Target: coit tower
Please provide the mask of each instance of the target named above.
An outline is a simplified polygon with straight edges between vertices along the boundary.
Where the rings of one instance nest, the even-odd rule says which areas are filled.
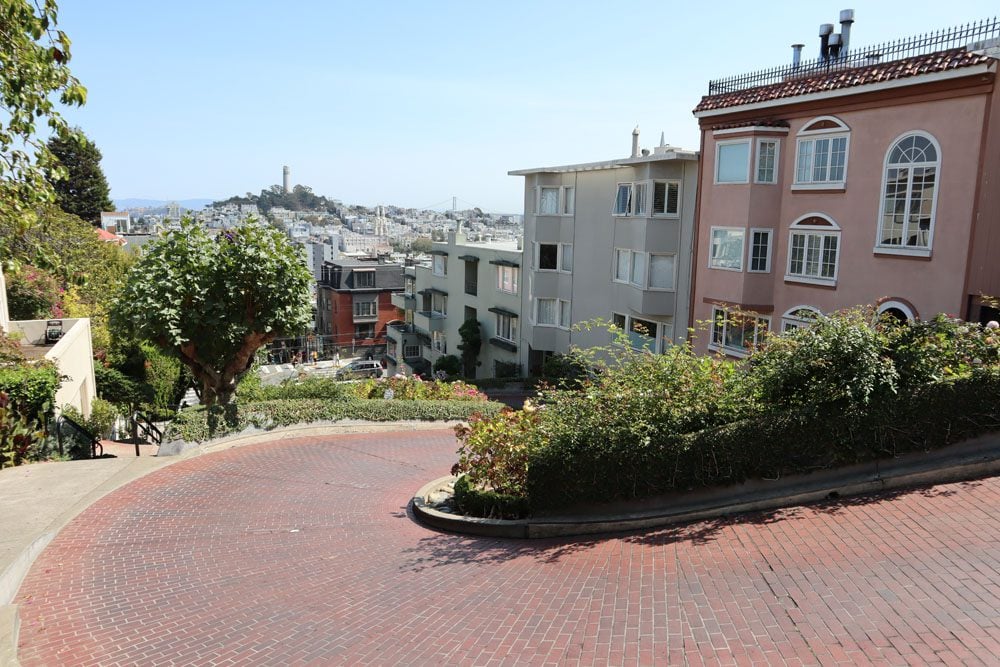
[[[283,167],[283,189],[285,193],[290,193],[291,189],[290,184],[290,169],[287,165]]]

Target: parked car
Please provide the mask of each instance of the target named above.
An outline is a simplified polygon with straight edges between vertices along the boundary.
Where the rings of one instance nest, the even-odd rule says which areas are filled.
[[[335,377],[339,379],[366,378],[377,378],[382,376],[383,372],[383,368],[380,361],[374,360],[355,360],[338,370]]]

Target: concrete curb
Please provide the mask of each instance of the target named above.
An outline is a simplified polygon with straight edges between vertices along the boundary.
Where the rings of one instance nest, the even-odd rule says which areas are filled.
[[[771,510],[872,493],[968,480],[1000,473],[1000,436],[992,435],[955,445],[942,450],[852,466],[811,475],[800,475],[772,481],[755,481],[736,486],[715,488],[693,494],[679,494],[650,509],[647,503],[617,503],[615,507],[641,504],[645,508],[632,511],[601,511],[599,506],[581,514],[544,516],[520,520],[502,520],[460,516],[441,512],[428,505],[427,496],[455,478],[450,476],[439,478],[421,487],[411,501],[412,512],[422,523],[446,531],[482,536],[526,539],[574,536],[649,529],[746,513]]]

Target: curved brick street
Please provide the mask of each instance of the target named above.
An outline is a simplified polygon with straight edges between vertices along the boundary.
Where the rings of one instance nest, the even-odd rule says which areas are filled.
[[[582,540],[515,541],[467,538],[434,532],[411,521],[404,506],[420,484],[448,472],[456,445],[450,430],[297,439],[244,447],[186,460],[147,476],[107,496],[75,519],[38,559],[20,591],[20,659],[24,665],[568,664],[801,663],[989,663],[1000,653],[1000,478],[671,529]]]

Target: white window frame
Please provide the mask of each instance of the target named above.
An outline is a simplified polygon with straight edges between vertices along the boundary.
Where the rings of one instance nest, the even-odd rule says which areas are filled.
[[[907,317],[908,321],[913,322],[917,319],[915,314],[910,306],[897,300],[890,299],[879,304],[877,310],[877,314],[880,315],[886,311],[892,309],[896,309],[903,313]]]
[[[515,295],[519,293],[519,267],[506,266],[502,265],[497,265],[497,277],[496,290],[502,293]],[[504,274],[510,272],[510,281],[511,289],[509,290],[504,288]]]
[[[572,274],[572,266],[568,269],[564,269],[563,265],[566,257],[567,247],[569,248],[570,257],[572,263],[572,244],[553,242],[535,242],[535,247],[534,251],[535,259],[534,265],[536,271],[543,272],[555,272],[567,274]],[[557,245],[556,268],[540,268],[540,249],[541,245]]]
[[[683,191],[681,180],[671,179],[654,179],[650,191],[650,216],[657,218],[679,218]],[[665,186],[664,197],[664,212],[658,212],[654,210],[655,200],[655,189],[657,184],[662,184]],[[676,210],[672,211],[667,210],[669,198],[669,190],[672,185],[677,188]]]
[[[447,277],[447,255],[435,254],[434,253],[432,263],[432,275],[440,277]]]
[[[800,217],[790,226],[788,239],[786,271],[784,277],[785,281],[828,286],[836,286],[839,274],[839,262],[842,254],[841,229],[829,216],[814,212]],[[819,275],[792,274],[793,248],[793,240],[795,235],[805,235],[804,253],[808,251],[808,238],[813,237],[821,238],[820,255],[817,265],[822,272],[822,258],[827,238],[835,238],[837,245],[834,266],[834,274],[832,278]],[[809,225],[801,224],[802,220],[818,217],[828,221],[830,226]],[[805,253],[802,260],[803,270],[807,263]]]
[[[726,332],[730,323],[729,318],[731,313],[746,318],[752,317],[755,321],[754,326],[753,346],[755,347],[761,343],[766,335],[771,329],[771,317],[752,313],[733,313],[728,309],[713,305],[710,323],[708,349],[723,352],[727,355],[742,358],[748,356],[750,352],[749,348],[725,346]],[[716,341],[716,329],[715,325],[719,312],[724,315],[721,343]],[[762,333],[759,324],[762,321],[766,323],[766,327]]]
[[[561,203],[561,215],[568,216],[573,216],[575,213],[575,186],[562,186],[560,199]]]
[[[720,141],[716,142],[714,173],[714,185],[746,184],[750,182],[750,167],[753,162],[752,157],[752,148],[750,138]],[[742,180],[731,180],[723,181],[719,179],[721,149],[726,146],[738,145],[736,144],[744,144],[747,148],[747,158],[745,168],[745,173]]]
[[[677,283],[677,253],[647,253],[646,282],[645,289],[652,291],[671,292],[675,292]],[[673,257],[673,269],[671,279],[671,287],[659,287],[651,285],[652,265],[653,257],[667,257],[665,256]]]
[[[436,293],[431,293],[431,313],[446,317],[447,315],[447,305],[448,299],[447,295]],[[434,307],[440,305],[440,309]]]
[[[885,154],[882,175],[882,180],[876,224],[876,241],[874,252],[880,254],[890,254],[908,256],[929,257],[932,253],[936,223],[936,211],[941,182],[940,178],[942,157],[940,144],[933,135],[921,130],[907,131],[895,138],[890,144]],[[903,167],[903,162],[890,165],[889,160],[892,152],[900,142],[911,136],[919,136],[929,140],[936,152],[937,158],[936,162],[907,163],[906,167],[910,170],[907,182],[907,198],[904,215],[904,221],[909,215],[911,200],[909,196],[911,189],[913,168],[933,167],[935,171],[935,183],[932,201],[928,234],[928,242],[926,246],[914,246],[883,244],[885,234],[883,229],[886,200],[886,189],[888,178],[888,170],[893,167]]]
[[[776,137],[758,137],[755,143],[754,176],[754,182],[760,184],[776,184],[778,181],[778,171],[780,155],[780,139]],[[774,163],[772,169],[773,171],[771,180],[762,180],[760,177],[761,163],[761,146],[766,143],[774,143]]]
[[[613,282],[624,284],[628,284],[631,273],[631,249],[625,248],[614,248],[613,255],[612,278]],[[619,257],[619,253],[626,253],[627,259],[625,270],[626,274],[623,278],[618,276],[618,270],[619,266],[618,261]]]
[[[781,333],[785,333],[792,328],[804,328],[812,324],[818,318],[824,315],[819,309],[809,305],[799,305],[789,309],[782,315],[781,322]],[[805,318],[798,315],[802,311],[806,311],[814,314],[816,317],[809,318]]]
[[[353,314],[355,318],[360,317],[378,317],[378,303],[376,299],[372,301],[359,301],[353,303]],[[364,310],[369,310],[372,312],[361,312]]]
[[[622,318],[623,322],[621,328],[623,332],[629,340],[631,349],[648,349],[644,347],[637,348],[631,344],[630,334],[632,331],[632,325],[633,319],[639,319],[653,324],[657,327],[653,333],[653,348],[651,352],[659,354],[665,354],[672,345],[673,322],[668,323],[649,319],[644,317],[633,318],[633,316],[613,311],[611,318],[611,323],[616,326],[615,321],[616,316]],[[666,340],[668,331],[670,333],[671,345],[666,344]]]
[[[535,209],[536,215],[543,216],[554,216],[560,214],[561,198],[561,187],[557,185],[537,185],[536,202],[536,207]],[[541,203],[543,200],[542,194],[544,190],[555,190],[556,193],[555,208],[552,212],[542,212]]]
[[[420,345],[403,345],[403,358],[409,358],[420,357]],[[408,354],[407,351],[415,351],[415,354]]]
[[[708,247],[708,268],[722,270],[738,272],[742,272],[743,268],[743,260],[745,255],[746,245],[746,229],[741,227],[712,226],[710,229],[710,235]],[[740,263],[739,267],[732,267],[720,266],[715,264],[716,258],[712,255],[716,247],[714,241],[716,233],[721,231],[730,232],[739,232],[741,235],[741,246],[738,256]]]
[[[495,336],[500,339],[512,343],[516,343],[517,337],[517,316],[500,313],[495,313],[496,318],[495,325]],[[506,329],[507,336],[504,335]]]
[[[833,116],[821,116],[809,120],[803,127],[808,128],[817,123],[827,121],[835,123],[837,127],[812,130],[806,129],[801,130],[797,133],[792,190],[801,190],[819,189],[828,190],[841,190],[846,188],[850,154],[850,144],[851,130],[843,121]],[[828,139],[832,141],[841,138],[845,138],[843,178],[839,180],[814,180],[812,176],[814,164],[810,164],[810,179],[800,179],[800,168],[801,146],[806,143],[813,143],[812,155],[814,160],[815,152],[815,142],[819,140]],[[828,159],[826,167],[829,176],[830,165]]]
[[[649,182],[645,181],[633,182],[632,201],[632,208],[631,215],[637,217],[646,217],[649,206],[649,197],[650,191]]]
[[[571,322],[564,322],[563,319],[572,319],[563,317],[563,311],[564,307],[568,308],[571,306],[571,302],[567,300],[555,298],[541,297],[535,297],[532,312],[532,321],[535,326],[565,329],[569,329]],[[542,300],[555,302],[555,311],[556,323],[540,323],[538,320],[538,314],[539,304]]]
[[[353,269],[354,276],[354,289],[371,289],[375,287],[377,278],[376,275],[376,270],[372,269],[365,270],[359,269]],[[370,277],[371,283],[370,285],[360,285],[358,279],[363,276],[367,279]]]
[[[634,183],[630,182],[620,182],[616,184],[615,193],[612,204],[612,216],[619,217],[625,217],[631,215],[632,206],[635,193],[634,188]],[[619,193],[623,187],[628,187],[628,197],[623,211],[618,211],[618,203]]]
[[[774,231],[774,228],[762,228],[754,227],[749,230],[749,242],[746,243],[747,249],[747,260],[746,265],[748,273],[771,273]],[[759,233],[766,234],[767,238],[765,265],[765,269],[753,269],[754,236]]]

